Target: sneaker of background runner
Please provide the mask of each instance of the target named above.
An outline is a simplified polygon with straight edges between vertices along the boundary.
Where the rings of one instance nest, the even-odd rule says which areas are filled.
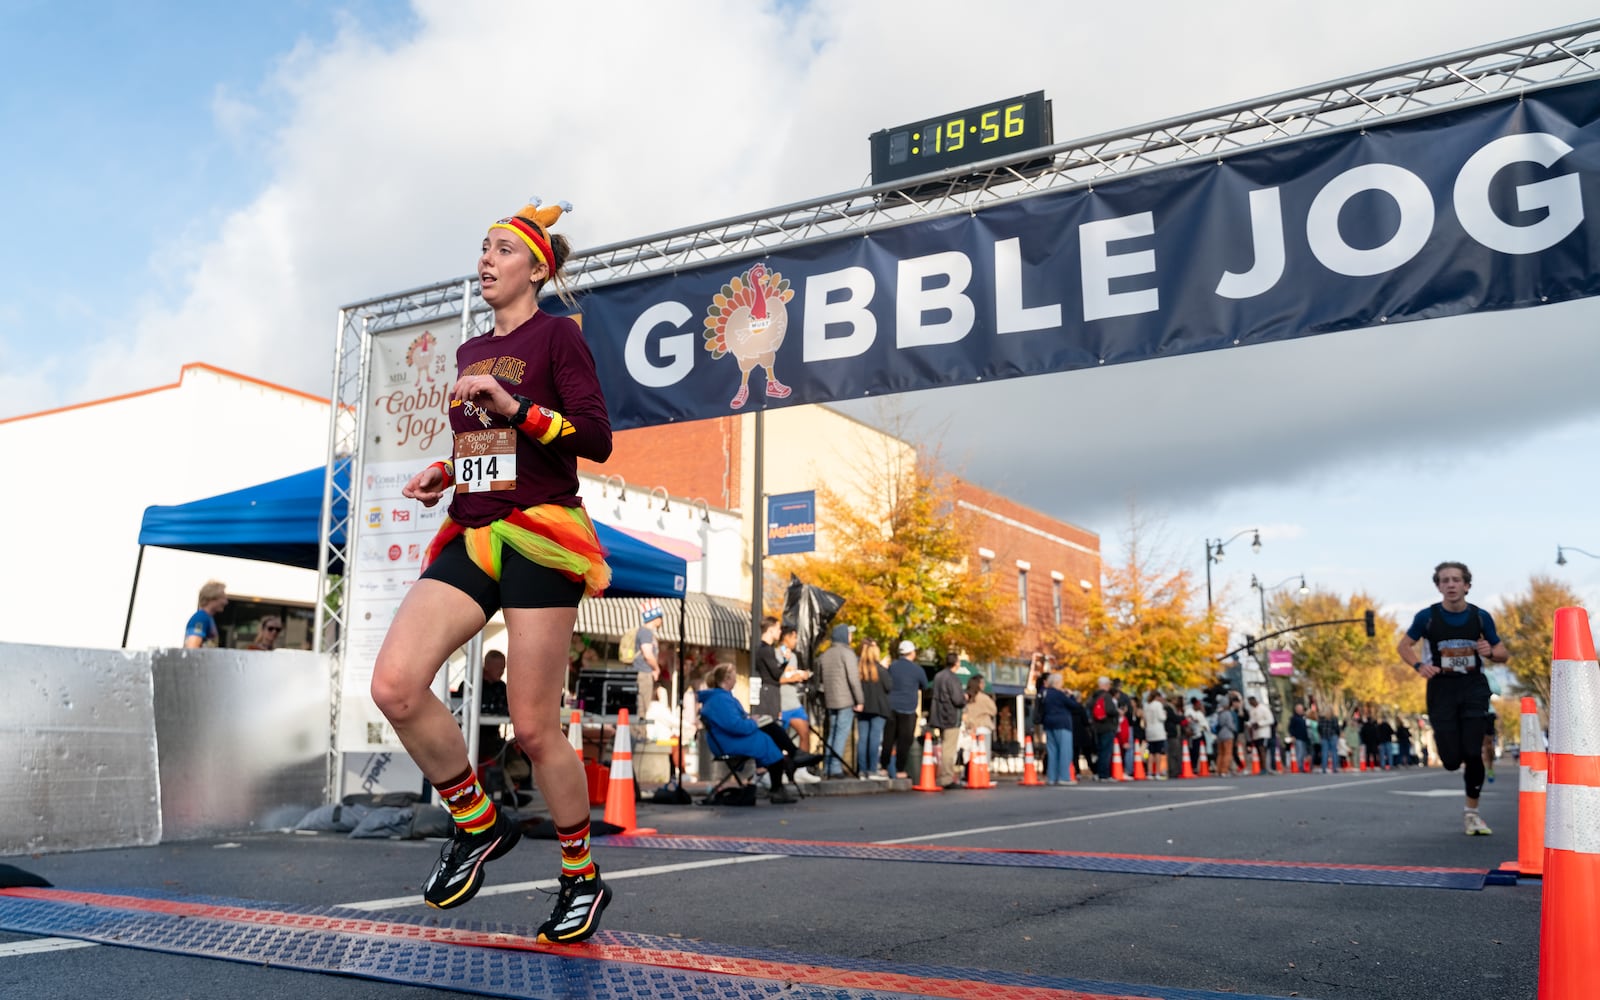
[[[1495,779],[1495,775],[1494,768],[1491,766],[1486,769],[1486,778],[1488,783],[1494,783]]]
[[[498,812],[495,825],[489,830],[477,835],[464,834],[458,827],[444,846],[433,870],[423,885],[424,898],[428,905],[442,909],[452,908],[466,903],[478,892],[483,880],[483,865],[509,852],[520,840],[522,829],[503,812]]]
[[[598,929],[599,918],[612,899],[612,892],[602,879],[597,866],[594,877],[560,876],[556,903],[551,916],[538,930],[537,940],[542,943],[575,943],[588,939]]]
[[[1492,830],[1482,819],[1478,812],[1474,810],[1466,810],[1464,814],[1464,831],[1466,835],[1483,836],[1492,835]]]

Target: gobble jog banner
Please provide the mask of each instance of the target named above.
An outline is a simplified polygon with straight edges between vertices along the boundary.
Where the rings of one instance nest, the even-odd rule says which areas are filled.
[[[616,429],[712,417],[757,408],[832,401],[1123,363],[1484,310],[1515,309],[1594,295],[1600,287],[1600,233],[1588,213],[1600,182],[1600,82],[1590,81],[1371,128],[1307,138],[1214,160],[1195,161],[1087,187],[1019,199],[967,214],[908,224],[598,288],[579,299]]]

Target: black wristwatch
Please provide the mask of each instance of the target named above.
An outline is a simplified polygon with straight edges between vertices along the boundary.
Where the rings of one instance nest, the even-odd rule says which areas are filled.
[[[514,394],[513,398],[518,401],[518,408],[510,419],[510,427],[519,428],[526,419],[530,410],[534,404],[530,398]]]

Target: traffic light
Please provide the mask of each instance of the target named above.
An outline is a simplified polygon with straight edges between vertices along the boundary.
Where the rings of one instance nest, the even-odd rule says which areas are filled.
[[[1369,609],[1364,612],[1364,624],[1365,632],[1367,637],[1375,637],[1376,633],[1375,624],[1375,612]]]

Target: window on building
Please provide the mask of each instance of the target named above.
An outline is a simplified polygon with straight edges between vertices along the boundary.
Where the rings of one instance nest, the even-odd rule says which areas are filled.
[[[1028,571],[1024,569],[1018,569],[1018,584],[1019,616],[1021,624],[1028,625]]]
[[[1054,622],[1057,626],[1062,625],[1062,581],[1058,579],[1052,579],[1052,607]]]

